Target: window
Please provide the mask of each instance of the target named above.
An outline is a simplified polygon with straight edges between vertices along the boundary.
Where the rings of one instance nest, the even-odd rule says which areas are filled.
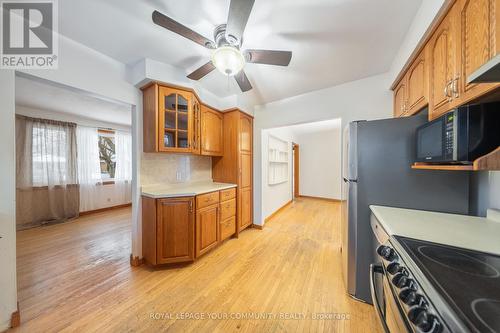
[[[68,162],[67,135],[66,131],[58,127],[49,125],[41,126],[34,125],[32,129],[32,182],[33,186],[45,186],[49,185],[49,181],[54,185],[60,185],[65,184],[68,180]]]
[[[100,167],[102,180],[112,180],[115,178],[116,162],[115,137],[114,131],[106,130],[98,130],[99,139],[98,141],[99,149]]]

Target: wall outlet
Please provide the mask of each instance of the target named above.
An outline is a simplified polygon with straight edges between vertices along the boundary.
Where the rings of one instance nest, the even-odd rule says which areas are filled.
[[[176,180],[179,182],[181,182],[183,177],[182,178],[182,173],[181,171],[177,171],[176,174]]]

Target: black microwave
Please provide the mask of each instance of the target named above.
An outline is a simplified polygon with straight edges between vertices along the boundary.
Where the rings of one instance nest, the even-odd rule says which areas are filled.
[[[436,119],[418,127],[416,131],[416,162],[443,163],[471,164],[475,159],[488,153],[500,146],[500,102],[490,103],[463,106],[451,111]]]

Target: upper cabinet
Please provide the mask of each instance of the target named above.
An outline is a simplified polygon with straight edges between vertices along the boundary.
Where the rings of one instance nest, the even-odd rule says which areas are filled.
[[[394,86],[394,116],[414,114],[426,106],[429,105],[429,118],[433,119],[456,107],[478,99],[500,86],[496,83],[490,84],[468,84],[467,79],[473,72],[499,53],[500,45],[499,41],[500,0],[457,0],[451,2],[448,9],[428,37],[426,42],[420,46],[420,52],[406,68],[400,79]]]
[[[499,27],[500,19],[500,1],[496,0],[459,0],[457,14],[461,27],[459,31],[459,39],[461,51],[459,56],[461,56],[459,76],[455,88],[455,96],[461,105],[499,86],[497,83],[489,84],[467,84],[467,78],[476,70],[499,53],[500,43],[498,42],[500,38],[500,31]]]
[[[143,146],[144,152],[165,152],[188,153],[216,156],[222,155],[223,151],[222,124],[223,118],[220,112],[203,105],[192,91],[180,88],[174,88],[154,83],[143,88]]]
[[[406,113],[405,109],[406,97],[406,81],[404,77],[398,84],[394,90],[394,117],[398,117],[402,116]]]
[[[396,117],[413,115],[419,111],[428,104],[429,97],[428,84],[428,58],[425,50],[422,51],[409,68],[407,72],[394,89],[394,116]]]
[[[456,30],[458,27],[455,12],[457,8],[453,7],[447,16],[443,20],[434,33],[429,42],[430,64],[430,85],[431,89],[429,115],[432,118],[449,110],[453,107],[453,84],[456,84],[456,80],[459,66],[457,62],[458,46],[458,40]]]
[[[201,155],[218,156],[223,156],[223,118],[222,113],[210,108],[205,105],[201,105],[201,124],[200,128],[201,134]]]
[[[192,103],[192,94],[181,90],[164,87],[159,87],[159,137],[158,150],[162,152],[168,152],[172,151],[179,152],[191,152],[193,124]]]

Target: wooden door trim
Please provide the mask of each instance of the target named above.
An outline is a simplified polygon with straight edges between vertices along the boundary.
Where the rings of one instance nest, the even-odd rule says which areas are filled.
[[[294,182],[293,197],[296,198],[300,197],[300,190],[299,192],[300,186],[300,181],[299,183],[300,175],[299,173],[300,169],[300,157],[299,153],[300,149],[298,144],[292,142],[293,156],[294,159],[293,164]]]

